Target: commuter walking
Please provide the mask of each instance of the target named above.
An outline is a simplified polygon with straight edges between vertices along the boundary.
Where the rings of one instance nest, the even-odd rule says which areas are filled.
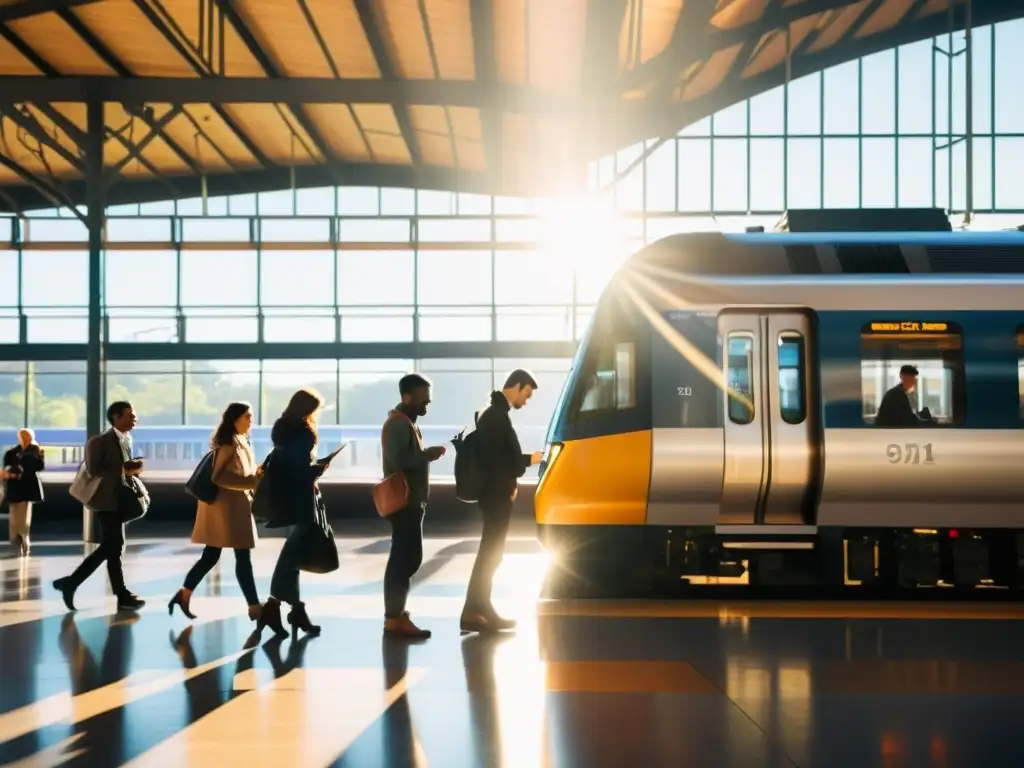
[[[11,546],[19,549],[22,556],[28,556],[30,552],[30,534],[33,505],[44,498],[42,482],[39,473],[45,470],[44,452],[36,442],[34,432],[26,427],[18,432],[18,445],[6,451],[3,457],[2,477],[5,481],[5,494],[9,507],[9,538]]]
[[[389,413],[382,430],[382,464],[385,478],[399,472],[404,474],[408,490],[405,506],[387,517],[392,532],[391,547],[384,577],[385,633],[415,639],[428,639],[432,633],[413,624],[407,609],[407,604],[412,578],[423,562],[423,537],[422,528],[429,492],[429,464],[446,454],[443,446],[423,447],[422,434],[416,420],[426,414],[431,398],[431,383],[421,375],[413,373],[405,376],[399,381],[400,403]]]
[[[200,557],[186,576],[183,585],[167,604],[171,614],[176,604],[189,619],[195,618],[190,609],[190,599],[193,591],[218,562],[224,548],[234,550],[236,579],[247,602],[249,619],[258,622],[262,613],[253,573],[251,554],[258,538],[251,509],[252,494],[257,484],[260,472],[249,438],[253,417],[250,404],[242,402],[228,404],[211,439],[211,449],[215,451],[210,479],[217,492],[212,502],[198,501],[196,518],[191,542],[206,545]]]
[[[299,573],[310,554],[310,544],[315,540],[319,509],[322,502],[317,482],[330,465],[330,459],[316,460],[315,453],[318,440],[316,422],[323,400],[311,390],[301,389],[294,393],[282,414],[273,426],[271,435],[273,450],[264,468],[265,472],[261,483],[268,483],[272,501],[269,507],[267,527],[288,527],[288,533],[272,575],[270,595],[261,612],[258,627],[269,626],[279,635],[286,635],[281,619],[280,602],[287,603],[292,608],[286,617],[294,636],[300,630],[314,636],[320,635],[321,627],[312,623],[300,598]]]
[[[518,438],[510,418],[511,409],[521,409],[539,386],[530,372],[519,368],[509,374],[502,390],[493,392],[488,406],[476,416],[476,443],[482,482],[479,503],[483,518],[483,529],[478,551],[468,586],[466,599],[460,621],[461,630],[471,632],[488,632],[515,628],[515,621],[500,617],[491,602],[493,578],[502,560],[519,480],[528,467],[540,463],[542,453],[523,454]]]
[[[97,549],[87,556],[71,575],[56,580],[53,585],[61,594],[67,609],[74,612],[74,594],[78,587],[93,574],[102,562],[106,562],[111,588],[117,599],[118,610],[136,610],[144,606],[145,602],[125,586],[122,561],[125,547],[125,527],[127,523],[144,515],[149,503],[148,493],[139,477],[143,470],[143,460],[132,457],[131,430],[137,425],[137,417],[130,402],[119,401],[109,405],[107,419],[111,426],[109,430],[88,440],[85,452],[85,463],[89,492],[85,505],[96,514],[101,533],[101,542]]]

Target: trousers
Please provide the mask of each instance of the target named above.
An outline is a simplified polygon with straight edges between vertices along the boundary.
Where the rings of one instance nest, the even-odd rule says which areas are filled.
[[[392,530],[391,546],[384,577],[385,619],[399,618],[405,611],[411,587],[411,580],[422,564],[423,554],[423,541],[422,526],[426,508],[426,504],[415,504],[398,511],[387,518]]]
[[[513,509],[513,501],[509,499],[481,500],[480,505],[483,521],[483,528],[477,555],[467,589],[467,594],[464,608],[466,612],[479,613],[485,616],[492,616],[496,613],[491,602],[494,576],[502,561]]]
[[[255,583],[250,550],[246,549],[235,549],[235,574],[240,588],[249,606],[259,605],[258,594]],[[218,562],[222,552],[221,548],[206,545],[199,559],[187,574],[183,586],[192,592]]]

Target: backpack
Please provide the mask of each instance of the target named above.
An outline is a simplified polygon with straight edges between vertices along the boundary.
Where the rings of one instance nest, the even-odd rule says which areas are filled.
[[[478,501],[483,489],[484,475],[481,464],[478,446],[479,441],[478,430],[474,428],[467,436],[465,428],[451,439],[456,452],[454,470],[456,490],[456,496],[461,502],[472,503]]]

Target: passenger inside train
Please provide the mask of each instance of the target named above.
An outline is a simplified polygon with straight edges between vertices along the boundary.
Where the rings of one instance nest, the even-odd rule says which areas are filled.
[[[915,365],[905,364],[900,369],[898,383],[886,392],[879,407],[874,426],[886,428],[927,426],[937,424],[927,407],[916,412],[911,396],[916,392],[919,370]]]

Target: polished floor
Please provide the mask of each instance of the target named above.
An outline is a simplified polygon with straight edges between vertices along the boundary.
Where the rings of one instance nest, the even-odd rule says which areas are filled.
[[[302,577],[310,613],[324,628],[320,638],[246,644],[251,631],[229,553],[192,600],[198,621],[167,615],[165,604],[199,550],[180,539],[131,541],[126,561],[129,585],[150,602],[138,615],[117,615],[102,571],[79,592],[77,614],[68,614],[48,583],[78,562],[83,546],[70,542],[38,542],[26,561],[0,543],[0,766],[297,766],[532,767],[765,766],[1024,766],[1024,609],[1005,605],[966,606],[775,603],[537,602],[547,560],[528,536],[512,540],[495,589],[499,608],[521,620],[518,632],[502,637],[459,636],[458,613],[476,542],[469,536],[429,538],[411,606],[414,618],[435,631],[432,640],[413,645],[381,637],[381,581],[389,543],[376,538],[341,537],[342,569],[327,576]],[[258,585],[265,592],[280,540],[266,540],[255,556]]]

